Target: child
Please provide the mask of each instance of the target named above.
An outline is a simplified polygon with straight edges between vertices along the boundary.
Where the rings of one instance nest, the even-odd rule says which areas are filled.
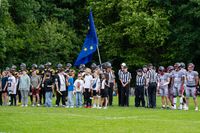
[[[84,81],[82,79],[82,75],[80,74],[78,74],[78,79],[76,79],[74,84],[75,90],[74,91],[76,94],[76,106],[77,108],[80,107],[78,108],[82,107],[82,95],[83,91]]]
[[[9,71],[8,74],[9,78],[8,76],[8,90],[10,97],[11,101],[10,106],[14,106],[12,105],[16,106],[16,80],[12,73]]]
[[[6,71],[3,71],[2,74],[1,85],[2,89],[3,101],[3,105],[7,105],[7,88],[8,82],[8,78],[6,74]]]
[[[37,99],[38,104],[36,105],[40,106],[39,100],[39,96],[40,86],[41,80],[39,76],[37,75],[36,71],[34,71],[32,72],[31,81],[32,94],[33,100],[33,105],[31,106],[35,106],[36,104],[36,97]]]
[[[160,93],[160,95],[162,99],[162,109],[165,109],[167,104],[167,109],[169,109],[169,105],[168,92],[168,85],[170,81],[170,79],[168,75],[169,74],[164,72],[165,68],[162,66],[159,67],[158,83],[158,90]]]
[[[65,107],[70,108],[68,107],[73,108],[74,106],[73,96],[74,94],[73,95],[74,87],[74,77],[75,73],[72,69],[70,72],[70,76],[68,80],[68,105]]]
[[[85,70],[84,85],[84,90],[85,96],[84,94],[85,99],[84,97],[85,101],[85,108],[91,108],[91,102],[92,104],[91,98],[92,84],[93,77],[92,77],[91,73],[91,69],[87,68]]]
[[[142,72],[142,69],[138,69],[137,72],[136,80],[135,95],[135,107],[139,107],[140,105],[140,101],[142,101],[142,107],[145,107],[144,93],[144,89],[145,83],[146,81],[144,76]]]
[[[45,96],[45,106],[48,107],[52,107],[52,97],[54,92],[53,87],[53,82],[51,78],[50,79],[50,74],[48,73],[47,72],[46,77],[44,81]]]
[[[100,89],[100,79],[98,73],[95,72],[94,75],[92,88],[93,90],[93,108],[94,108],[98,107],[97,108],[99,107],[99,103],[98,99],[99,101],[98,93]]]
[[[101,93],[101,107],[99,108],[102,108],[103,107],[103,103],[104,105],[104,109],[107,109],[108,99],[108,86],[109,88],[108,83],[108,78],[107,74],[104,73],[102,76],[102,80]]]

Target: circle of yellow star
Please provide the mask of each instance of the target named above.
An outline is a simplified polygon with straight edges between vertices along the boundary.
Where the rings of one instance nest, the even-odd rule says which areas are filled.
[[[87,48],[84,48],[84,51],[87,51]]]
[[[90,46],[90,50],[93,50],[93,46]]]

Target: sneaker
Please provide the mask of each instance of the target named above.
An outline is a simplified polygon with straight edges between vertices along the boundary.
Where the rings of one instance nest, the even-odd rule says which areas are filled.
[[[28,107],[28,105],[25,105],[25,107]]]
[[[69,107],[72,108],[74,108],[74,106]]]
[[[107,107],[102,108],[105,109],[107,109]]]
[[[161,109],[165,109],[165,106],[162,106]]]
[[[185,103],[183,106],[183,109],[184,111],[187,106]]]
[[[183,109],[181,105],[178,107],[178,110],[182,110]]]
[[[186,111],[190,110],[189,109],[187,106],[183,109]]]
[[[198,111],[198,107],[197,108],[196,106],[195,111]]]
[[[92,108],[96,108],[96,104],[95,106],[94,104]]]
[[[33,107],[36,105],[32,104],[32,108]]]
[[[40,107],[40,104],[37,104],[38,107]]]
[[[69,106],[64,107],[67,108],[69,108]]]
[[[176,110],[176,106],[172,106],[171,109]]]
[[[58,107],[58,105],[55,105],[55,107]]]
[[[21,107],[24,107],[24,105],[21,105]]]

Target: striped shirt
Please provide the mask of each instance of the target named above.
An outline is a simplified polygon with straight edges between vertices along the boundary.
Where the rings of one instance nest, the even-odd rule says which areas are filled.
[[[131,73],[129,72],[123,72],[120,76],[120,80],[124,83],[130,82],[130,81],[132,78]]]
[[[158,75],[155,70],[151,69],[147,72],[147,78],[149,82],[150,83],[154,83],[158,81]]]
[[[136,86],[144,86],[145,84],[145,79],[146,81],[145,76],[138,76],[137,74],[136,79]]]
[[[114,83],[115,79],[114,71],[110,71],[112,72],[108,72],[109,78],[108,82],[110,83]]]
[[[123,70],[121,68],[118,72],[118,77],[120,78],[123,73]]]

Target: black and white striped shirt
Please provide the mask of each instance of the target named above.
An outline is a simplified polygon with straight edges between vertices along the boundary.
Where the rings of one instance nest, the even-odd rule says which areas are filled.
[[[123,73],[123,70],[121,68],[118,72],[118,77],[120,78]]]
[[[150,83],[154,83],[158,81],[158,75],[155,70],[151,69],[147,72],[147,78],[149,82]]]
[[[130,82],[132,78],[131,73],[129,72],[123,72],[120,76],[120,80],[124,83]]]
[[[145,78],[144,76],[138,76],[137,74],[136,79],[136,86],[144,86],[145,84],[146,79]]]

